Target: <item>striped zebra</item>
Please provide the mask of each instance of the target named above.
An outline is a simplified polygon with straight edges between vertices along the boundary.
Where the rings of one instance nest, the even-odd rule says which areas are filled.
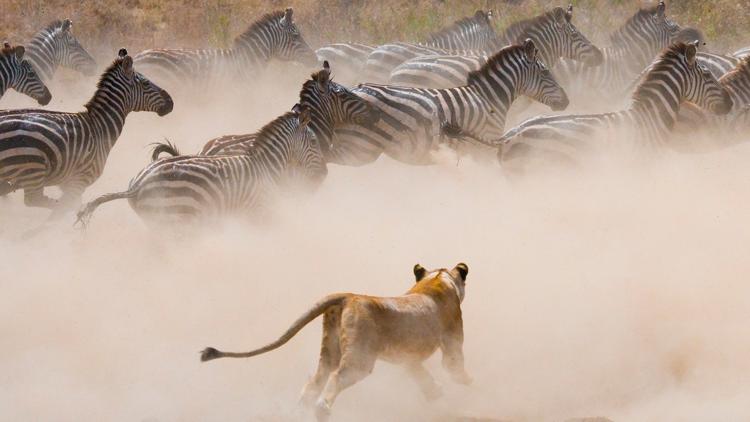
[[[372,45],[352,42],[346,43],[335,43],[327,45],[316,50],[316,54],[320,62],[327,61],[333,65],[339,73],[344,75],[347,82],[354,83],[359,79],[366,63],[368,57],[377,47]]]
[[[568,106],[567,96],[538,57],[534,41],[527,40],[521,45],[509,46],[499,51],[479,70],[469,74],[467,86],[447,89],[427,89],[368,84],[358,86],[353,92],[381,110],[380,120],[370,126],[356,125],[345,125],[335,131],[330,160],[335,163],[347,165],[362,165],[374,161],[382,152],[401,162],[415,164],[428,164],[432,161],[431,153],[438,148],[444,137],[443,129],[445,124],[455,125],[489,138],[498,137],[502,134],[508,109],[517,96],[525,95],[549,106],[554,110],[562,110]]]
[[[271,59],[297,62],[311,66],[317,65],[317,58],[302,36],[294,21],[292,8],[288,8],[284,11],[277,11],[265,15],[250,25],[248,29],[234,40],[232,49],[155,49],[142,51],[134,57],[136,66],[159,80],[180,86],[190,83],[213,81],[237,80],[252,81],[256,79],[259,69],[264,68]]]
[[[610,35],[611,46],[602,48],[603,60],[602,65],[595,67],[586,66],[581,63],[565,60],[555,70],[556,77],[575,97],[582,96],[599,100],[604,99],[614,99],[624,93],[634,79],[667,47],[680,35],[681,27],[666,16],[666,5],[661,0],[656,6],[639,10],[620,27]]]
[[[599,66],[603,59],[602,53],[572,24],[573,8],[571,4],[567,10],[557,7],[548,12],[533,18],[518,22],[510,26],[498,39],[497,44],[507,45],[531,38],[539,49],[541,60],[552,69],[556,65],[561,57],[578,61],[584,66]],[[477,55],[434,55],[419,57],[405,61],[391,72],[389,84],[434,88],[448,88],[464,85],[469,73],[478,69],[487,61],[489,54]]]
[[[735,51],[731,54],[732,56],[741,59],[750,56],[750,46],[747,46]]]
[[[370,82],[385,82],[393,69],[400,64],[412,58],[426,55],[447,54],[454,52],[459,52],[465,54],[480,54],[485,51],[493,51],[498,49],[494,42],[497,37],[491,22],[492,16],[492,11],[485,12],[479,9],[474,16],[461,19],[450,26],[429,36],[425,42],[419,44],[400,42],[381,45],[369,54],[363,68],[364,79]]]
[[[0,98],[9,89],[13,89],[34,99],[41,105],[47,105],[51,99],[51,95],[48,89],[40,79],[30,63],[24,58],[25,48],[22,46],[12,46],[8,43],[4,43],[3,47],[0,51]]]
[[[72,23],[69,19],[53,21],[45,28],[38,32],[26,46],[26,57],[43,81],[51,81],[58,67],[69,68],[81,73],[85,76],[93,76],[96,71],[96,62],[80,43],[72,33]]]
[[[299,95],[299,105],[309,110],[310,118],[309,127],[317,138],[324,156],[328,157],[333,142],[334,130],[341,125],[349,123],[367,126],[374,124],[379,118],[380,114],[379,110],[357,96],[345,87],[331,80],[331,68],[326,60],[322,70],[312,74],[310,79],[304,83]],[[204,145],[198,155],[222,155],[243,153],[255,143],[258,134],[245,134],[243,135],[228,135],[213,139]],[[181,155],[174,146],[168,143],[156,144],[152,154],[152,161],[158,160],[160,153],[166,153],[176,156]]]
[[[153,111],[162,116],[170,112],[173,106],[170,96],[133,69],[133,61],[124,49],[120,49],[118,57],[102,75],[95,93],[82,112],[71,113],[36,110],[15,110],[0,113],[0,196],[18,189],[24,189],[24,201],[27,206],[63,209],[78,202],[83,191],[100,177],[108,155],[122,131],[126,116],[133,111]],[[49,198],[43,194],[46,186],[59,186],[64,194],[59,201]]]
[[[188,220],[209,220],[230,215],[257,215],[265,211],[276,193],[299,182],[313,189],[323,182],[327,174],[326,163],[314,134],[307,126],[309,122],[309,110],[295,107],[295,111],[284,114],[262,128],[251,147],[241,154],[221,155],[186,155],[154,161],[141,171],[130,183],[127,191],[103,195],[84,206],[78,214],[78,221],[86,226],[96,208],[104,203],[119,199],[127,199],[132,209],[148,223],[181,222]]]
[[[531,162],[578,164],[587,153],[609,148],[618,148],[628,153],[662,149],[668,142],[670,132],[674,126],[682,102],[689,101],[716,114],[727,114],[732,107],[732,99],[712,74],[697,62],[697,43],[688,44],[677,43],[666,49],[657,59],[632,96],[632,105],[626,110],[601,114],[542,117],[533,118],[508,131],[499,141],[501,145],[498,154],[501,164],[513,170],[522,169]]]

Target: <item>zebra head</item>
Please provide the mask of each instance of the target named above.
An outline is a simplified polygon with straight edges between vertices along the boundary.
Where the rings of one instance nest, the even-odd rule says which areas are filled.
[[[353,123],[365,126],[372,125],[380,119],[380,110],[362,99],[343,86],[333,81],[331,77],[331,71],[328,61],[324,61],[323,69],[311,75],[311,79],[305,82],[300,93],[300,104],[310,109],[310,126],[320,142],[323,152],[327,154],[331,146],[331,141],[335,127],[340,124]]]
[[[614,48],[622,50],[628,58],[634,72],[638,72],[645,66],[661,51],[668,46],[681,30],[680,26],[666,17],[666,6],[664,1],[660,1],[656,6],[640,10],[609,37]]]
[[[721,77],[719,81],[730,94],[732,96],[734,104],[740,107],[745,104],[750,104],[750,55],[741,59],[735,68]]]
[[[61,24],[58,30],[54,36],[58,48],[56,50],[57,58],[61,66],[70,68],[81,73],[86,76],[94,76],[96,69],[96,63],[92,56],[83,48],[75,36],[71,33],[72,23],[71,19],[66,19]]]
[[[560,46],[563,53],[562,57],[582,62],[586,65],[591,66],[597,66],[603,63],[603,53],[581,33],[572,22],[573,10],[573,6],[571,3],[565,11],[558,6],[554,11],[555,21],[562,45]]]
[[[307,105],[295,104],[291,111],[296,115],[298,124],[292,136],[292,160],[295,164],[290,167],[292,179],[298,182],[302,182],[310,187],[317,187],[325,178],[328,172],[325,158],[319,142],[317,138],[310,128],[311,118],[311,110]]]
[[[107,72],[114,76],[107,79],[103,79],[101,86],[107,80],[114,91],[118,91],[124,100],[123,109],[130,111],[149,111],[156,112],[159,116],[163,116],[171,112],[173,108],[173,100],[169,94],[141,74],[135,71],[133,67],[133,59],[128,54],[126,49],[123,48],[119,50],[118,57],[111,68],[112,72]]]
[[[538,52],[534,42],[530,39],[527,39],[522,46],[522,52],[520,60],[521,65],[519,69],[519,94],[525,95],[535,100],[548,106],[555,111],[564,110],[569,105],[569,100],[566,93],[554,78],[549,70],[545,65],[538,57]]]
[[[261,46],[264,51],[251,54],[261,54],[268,59],[273,58],[284,61],[293,61],[308,66],[317,66],[318,62],[317,56],[303,38],[299,29],[293,20],[293,8],[288,8],[282,12],[275,12],[267,15],[255,22],[242,34],[235,39],[234,48],[251,52]]]
[[[7,41],[0,52],[0,97],[7,88],[11,88],[36,100],[41,105],[47,105],[51,99],[51,93],[39,77],[29,62],[24,59],[25,48],[21,46],[12,47]]]
[[[688,44],[678,43],[674,45],[681,49],[685,52],[679,56],[680,60],[680,65],[685,68],[687,76],[684,96],[685,100],[695,103],[698,106],[718,115],[723,115],[729,113],[734,105],[730,95],[720,82],[716,79],[710,71],[697,62],[696,56],[699,42],[696,41]]]

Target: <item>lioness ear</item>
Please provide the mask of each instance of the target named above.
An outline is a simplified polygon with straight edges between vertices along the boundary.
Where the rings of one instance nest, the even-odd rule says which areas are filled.
[[[416,264],[413,269],[414,274],[417,282],[421,280],[425,275],[427,271],[426,270],[426,269],[419,264]]]
[[[468,266],[464,263],[458,263],[455,268],[456,270],[464,281],[465,281],[468,273]]]
[[[693,43],[691,43],[686,46],[685,55],[687,63],[691,66],[694,66],[696,62],[697,46],[698,42],[696,41]]]

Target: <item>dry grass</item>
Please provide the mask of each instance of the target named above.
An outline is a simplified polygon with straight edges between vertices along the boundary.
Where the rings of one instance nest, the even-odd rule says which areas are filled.
[[[492,8],[499,11],[497,20],[498,30],[517,19],[532,16],[543,10],[566,2],[543,0],[526,0],[517,5],[505,0],[321,0],[98,0],[5,0],[1,21],[5,39],[22,43],[49,20],[66,17],[73,19],[76,33],[86,46],[91,45],[108,52],[124,45],[134,51],[157,46],[181,46],[186,47],[225,46],[252,21],[263,13],[288,6],[295,7],[296,18],[311,45],[318,46],[329,42],[355,40],[377,43],[398,40],[420,40],[432,31],[480,8]],[[705,32],[713,50],[721,52],[747,44],[750,25],[750,0],[679,0],[669,5],[669,14],[682,25],[696,26]],[[606,40],[605,36],[644,2],[632,0],[572,0],[576,8],[575,20],[580,29],[599,42]]]

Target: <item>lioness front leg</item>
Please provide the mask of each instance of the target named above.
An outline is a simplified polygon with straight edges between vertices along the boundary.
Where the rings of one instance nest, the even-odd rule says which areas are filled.
[[[442,362],[444,367],[450,374],[453,381],[460,384],[467,385],[471,384],[473,380],[466,371],[464,366],[463,343],[463,331],[461,327],[459,331],[448,336],[443,340],[441,348],[443,355]]]
[[[416,381],[425,398],[429,400],[433,400],[442,396],[442,390],[439,384],[436,383],[434,379],[421,362],[412,364],[408,365],[407,369],[412,378]]]

